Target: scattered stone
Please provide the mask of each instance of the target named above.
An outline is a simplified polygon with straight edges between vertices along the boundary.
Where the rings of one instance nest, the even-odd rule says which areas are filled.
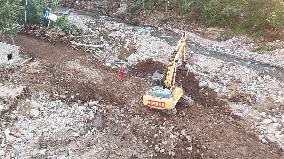
[[[3,156],[1,157],[5,156],[5,151],[2,149],[0,149],[0,156]]]
[[[4,109],[4,106],[0,104],[0,111],[1,113]]]
[[[46,154],[47,150],[48,149],[41,149],[39,152],[39,154],[44,155]]]
[[[160,152],[160,147],[157,145],[155,145],[155,150],[158,152]]]
[[[99,102],[100,101],[91,101],[87,104],[92,107],[97,105]]]
[[[5,135],[6,141],[10,143],[14,143],[17,139],[17,138],[13,136],[9,129],[5,129]]]
[[[266,113],[265,112],[261,112],[260,115],[261,117],[265,117],[266,115]]]
[[[74,137],[79,137],[80,135],[80,134],[76,132],[74,133],[73,134]]]
[[[265,119],[261,122],[264,124],[268,124],[272,122],[272,120],[270,119]]]
[[[59,97],[63,99],[66,99],[66,95],[60,95]]]
[[[33,117],[38,117],[40,115],[40,111],[36,109],[31,109],[30,111],[30,115]]]
[[[192,146],[185,148],[189,151],[192,151]]]

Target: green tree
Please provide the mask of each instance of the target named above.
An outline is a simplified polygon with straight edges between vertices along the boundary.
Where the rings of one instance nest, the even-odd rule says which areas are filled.
[[[27,1],[27,5],[25,4],[26,2],[26,0],[21,0],[21,6],[23,6],[22,10],[21,10],[20,23],[23,24],[25,19],[25,15],[24,13],[26,9],[26,22],[29,24],[40,24],[42,19],[44,10],[46,6],[45,4],[45,0],[29,0]]]
[[[17,28],[16,26],[19,14],[20,9],[19,0],[0,0],[0,33],[5,34],[15,34],[17,30]]]

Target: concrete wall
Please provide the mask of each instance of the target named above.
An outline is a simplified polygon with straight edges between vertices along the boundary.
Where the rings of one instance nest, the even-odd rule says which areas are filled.
[[[11,45],[6,43],[0,42],[0,65],[11,64],[16,63],[20,61],[19,51],[19,47],[14,45]],[[9,61],[8,59],[8,55],[9,55],[11,59]]]

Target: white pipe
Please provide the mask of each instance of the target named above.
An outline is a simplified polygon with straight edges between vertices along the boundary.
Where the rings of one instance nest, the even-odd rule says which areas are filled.
[[[27,14],[26,10],[27,6],[27,0],[25,2],[25,25],[26,23],[27,17],[26,19]]]

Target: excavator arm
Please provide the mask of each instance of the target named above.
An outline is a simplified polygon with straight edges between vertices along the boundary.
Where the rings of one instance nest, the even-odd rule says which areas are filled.
[[[181,53],[182,59],[182,66],[185,67],[186,61],[187,44],[188,40],[186,36],[186,33],[184,32],[176,47],[174,52],[169,60],[169,63],[166,72],[165,77],[164,84],[166,88],[170,89],[174,86],[175,82],[176,71],[177,67],[178,59]]]

